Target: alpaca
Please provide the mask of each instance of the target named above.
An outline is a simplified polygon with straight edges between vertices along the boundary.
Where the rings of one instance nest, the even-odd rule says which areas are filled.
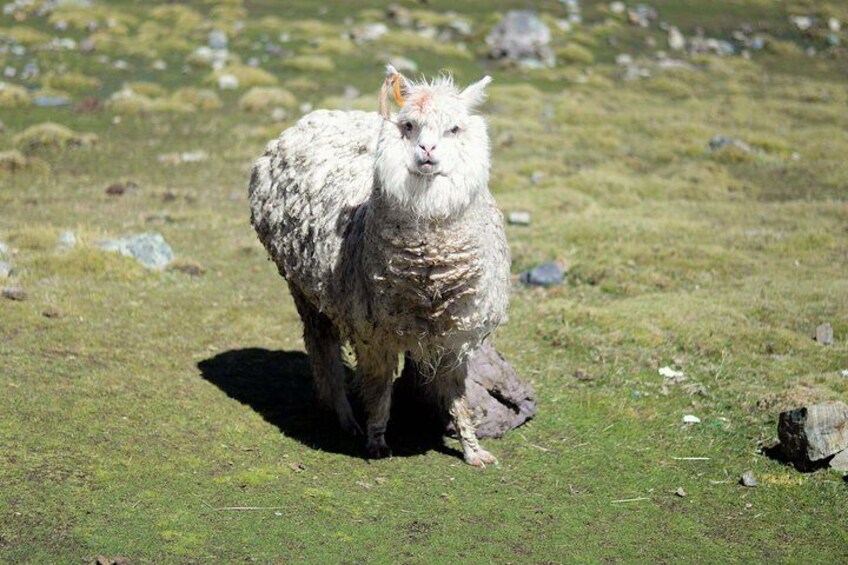
[[[361,432],[346,394],[341,345],[348,343],[353,347],[366,411],[366,450],[371,458],[391,456],[385,437],[391,402],[392,385],[406,356],[426,375],[427,390],[452,418],[466,463],[481,467],[498,461],[479,445],[464,392],[468,358],[505,318],[508,299],[510,258],[501,215],[488,188],[490,157],[486,122],[473,111],[484,99],[488,76],[460,91],[449,76],[414,83],[389,66],[380,93],[379,113],[318,110],[307,115],[269,144],[252,169],[249,191],[252,225],[289,287],[304,327],[304,341],[312,363],[317,396],[337,413],[341,427],[352,433]],[[390,93],[400,108],[395,114],[389,110]]]

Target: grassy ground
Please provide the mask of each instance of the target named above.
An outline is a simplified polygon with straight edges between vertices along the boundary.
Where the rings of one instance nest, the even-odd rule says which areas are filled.
[[[448,4],[475,24],[466,49],[399,32],[364,47],[337,39],[345,17],[370,22],[381,2],[359,2],[343,10],[300,1],[284,14],[271,2],[185,3],[161,7],[133,2],[98,3],[99,37],[95,53],[35,50],[43,73],[72,70],[84,78],[47,85],[79,101],[90,95],[105,100],[126,81],[153,81],[152,99],[167,99],[181,86],[209,87],[211,69],[182,63],[211,26],[231,30],[231,48],[245,61],[285,30],[304,70],[273,58],[261,64],[303,104],[338,105],[345,84],[364,92],[355,105],[375,105],[383,60],[392,54],[413,58],[427,74],[449,67],[463,84],[488,72],[496,78],[487,107],[494,145],[493,190],[503,210],[529,210],[533,225],[509,228],[515,272],[551,259],[570,265],[566,285],[548,290],[514,289],[509,323],[497,333],[496,344],[539,393],[539,416],[525,427],[485,444],[502,462],[481,472],[461,464],[455,440],[431,445],[396,432],[397,457],[371,462],[313,405],[299,324],[292,302],[249,227],[245,193],[249,166],[266,142],[300,114],[295,106],[282,124],[237,106],[244,89],[220,93],[219,109],[158,107],[139,113],[109,107],[92,113],[27,105],[0,109],[5,128],[0,150],[16,149],[16,134],[47,120],[100,136],[95,147],[29,149],[23,170],[0,173],[0,239],[13,249],[14,278],[0,283],[27,289],[26,301],[0,300],[0,562],[91,563],[97,555],[126,556],[134,563],[261,562],[366,563],[841,562],[848,551],[848,488],[840,475],[826,470],[803,474],[762,454],[775,440],[778,411],[799,403],[848,397],[848,218],[848,120],[844,53],[791,29],[788,14],[848,17],[842,4],[751,0],[656,2],[661,15],[690,35],[696,26],[726,38],[742,22],[765,26],[776,47],[743,58],[695,57],[691,70],[653,70],[652,78],[626,83],[612,61],[618,51],[647,57],[646,36],[665,41],[659,29],[639,30],[611,17],[602,3],[583,2],[587,24],[555,38],[558,48],[579,43],[595,58],[545,71],[516,71],[493,66],[479,56],[486,28],[497,18],[482,3],[434,1],[419,17],[435,19]],[[98,239],[157,230],[172,244],[182,264],[200,266],[206,273],[153,272],[96,248]],[[54,32],[45,18],[1,19],[2,32],[39,43],[38,33],[83,39],[88,18],[70,10],[68,32]],[[754,151],[708,151],[707,142],[716,133],[744,140]],[[162,164],[157,155],[203,149],[211,158],[200,163]],[[825,347],[810,338],[819,323],[831,322],[836,343]],[[686,381],[664,387],[657,368],[670,365],[685,372]],[[81,242],[70,251],[57,244],[63,230],[74,230]],[[107,186],[130,180],[139,186],[120,196],[107,195]],[[746,469],[760,481],[753,490],[737,484]],[[555,18],[565,15],[558,1],[540,3]],[[29,60],[5,52],[2,67]],[[681,424],[685,413],[701,417],[698,425]],[[114,70],[111,60],[127,60],[128,70]],[[327,36],[336,40],[312,46],[307,40]],[[8,81],[33,88],[46,81]],[[168,69],[150,69],[159,57]]]

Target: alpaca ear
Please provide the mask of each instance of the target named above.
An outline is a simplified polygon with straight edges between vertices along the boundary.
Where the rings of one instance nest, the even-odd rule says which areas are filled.
[[[461,94],[462,99],[465,101],[469,108],[474,108],[485,100],[487,95],[485,91],[486,86],[492,81],[492,77],[487,75],[480,80],[468,86]]]
[[[390,111],[388,99],[390,92],[395,102],[398,106],[404,106],[409,90],[409,81],[390,64],[386,66],[386,78],[381,88],[379,103],[380,110],[380,114],[387,119],[390,117]]]

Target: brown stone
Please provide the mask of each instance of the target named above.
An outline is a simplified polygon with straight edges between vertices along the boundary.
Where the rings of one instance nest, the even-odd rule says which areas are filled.
[[[477,435],[481,438],[500,437],[510,430],[516,428],[536,415],[536,401],[535,394],[531,386],[520,379],[512,365],[487,341],[470,357],[466,389],[468,403],[477,423]],[[433,402],[422,392],[427,383],[415,369],[412,363],[407,362],[401,378],[395,383],[394,398],[393,402],[419,404]],[[445,430],[449,433],[454,433],[452,424],[445,417]]]

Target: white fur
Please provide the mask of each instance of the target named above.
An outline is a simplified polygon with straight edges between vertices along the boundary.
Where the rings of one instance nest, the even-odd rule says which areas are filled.
[[[490,159],[486,122],[473,111],[484,98],[488,76],[460,92],[449,77],[417,83],[395,75],[407,103],[395,114],[317,111],[309,114],[267,146],[265,153],[254,165],[250,185],[251,220],[260,238],[289,284],[305,326],[305,335],[320,396],[336,410],[344,427],[356,428],[345,393],[339,357],[342,341],[350,341],[356,352],[368,416],[368,451],[375,457],[389,454],[384,437],[393,376],[396,372],[398,354],[432,370],[432,388],[457,425],[466,461],[479,466],[495,459],[478,446],[463,394],[467,357],[505,318],[509,283],[509,255],[501,216],[488,189]],[[386,94],[393,83],[385,81],[381,109],[386,109]]]

